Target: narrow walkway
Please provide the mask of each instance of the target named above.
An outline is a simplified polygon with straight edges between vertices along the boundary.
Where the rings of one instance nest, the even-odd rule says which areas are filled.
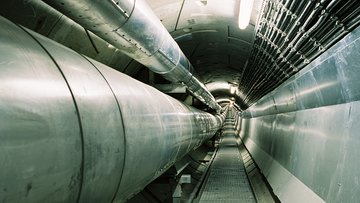
[[[225,121],[223,137],[216,155],[209,169],[209,175],[205,183],[199,202],[203,203],[220,202],[222,203],[231,202],[237,203],[242,202],[247,203],[256,202],[253,192],[247,178],[243,163],[235,137],[234,120],[229,118]]]

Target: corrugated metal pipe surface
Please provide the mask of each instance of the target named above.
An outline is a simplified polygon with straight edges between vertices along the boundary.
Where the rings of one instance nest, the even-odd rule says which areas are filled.
[[[216,116],[190,107],[154,89],[108,67],[83,56],[44,37],[15,25],[4,18],[0,18],[0,72],[0,189],[0,202],[70,202],[123,202],[139,191],[192,149],[196,148],[204,141],[212,137],[221,126],[227,110]]]
[[[176,83],[184,83],[192,94],[201,101],[219,112],[221,108],[216,102],[213,96],[199,80],[192,66],[177,44],[144,0],[111,0],[107,1],[89,0],[80,1],[66,0],[61,1],[47,0],[43,1],[47,3],[87,29],[91,31],[129,56],[144,65],[154,72],[162,75],[169,80]]]

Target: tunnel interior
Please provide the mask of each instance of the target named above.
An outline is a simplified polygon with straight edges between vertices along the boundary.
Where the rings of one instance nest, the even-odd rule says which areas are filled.
[[[31,157],[10,150],[31,151],[40,161],[41,153],[33,148],[44,143],[27,146],[33,140],[19,136],[27,130],[31,131],[30,136],[44,135],[32,121],[41,105],[50,105],[45,118],[58,118],[64,134],[69,134],[66,139],[81,133],[81,139],[70,141],[74,148],[81,142],[81,150],[70,156],[71,146],[67,146],[69,151],[61,155],[66,165],[51,160],[51,154],[43,159],[53,165],[51,170],[61,173],[73,163],[80,162],[82,177],[79,183],[74,181],[72,188],[80,187],[79,192],[72,190],[62,190],[60,186],[52,186],[59,196],[56,202],[113,202],[136,201],[153,200],[159,183],[175,167],[188,159],[210,160],[208,150],[215,150],[209,141],[214,134],[219,138],[226,115],[232,115],[238,128],[234,130],[255,163],[276,201],[287,202],[356,202],[360,200],[359,118],[360,82],[360,2],[356,0],[253,0],[249,25],[243,30],[238,25],[241,0],[145,0],[108,1],[102,4],[97,1],[87,0],[68,6],[71,1],[33,0],[15,0],[1,3],[0,12],[2,19],[0,40],[2,44],[1,52],[4,63],[0,63],[0,112],[2,112],[0,128],[0,160],[4,170],[0,175],[0,202],[42,202],[54,200],[50,190],[48,196],[40,198],[44,182],[30,183],[24,181],[44,173],[42,168],[31,167],[30,161],[19,164],[9,159],[22,160]],[[56,103],[47,98],[60,96],[50,90],[30,89],[31,84],[37,84],[36,78],[50,84],[54,80],[66,98]],[[118,133],[123,137],[117,144],[122,146],[123,161],[112,157],[111,152],[117,150],[111,140],[101,140],[96,136],[104,133],[115,138]],[[87,91],[96,91],[96,97],[106,98],[106,102],[93,100],[88,104]],[[163,25],[167,32],[157,41],[158,26]],[[19,113],[22,107],[15,108],[13,101],[19,101],[19,105],[29,105],[25,113]],[[110,42],[113,36],[120,37],[130,45],[119,45],[117,40]],[[100,147],[106,148],[105,159],[99,160]],[[174,68],[164,73],[155,68],[165,66]],[[115,6],[119,14],[103,15]],[[178,45],[180,53],[168,51],[173,44]],[[106,180],[110,181],[108,189],[92,186],[104,184]],[[98,168],[87,171],[87,160],[89,165],[94,162]],[[29,92],[17,89],[16,85],[29,86]],[[147,4],[156,17],[141,11],[149,11],[143,5]],[[132,24],[132,16],[140,16],[142,20]],[[221,111],[215,109],[212,98],[222,107]],[[35,197],[27,190],[40,188]],[[32,57],[25,60],[22,52],[30,52]],[[43,71],[44,67],[55,67],[51,73]],[[14,84],[24,78],[30,84]],[[94,191],[103,191],[104,197],[96,196]],[[172,74],[185,75],[186,79],[178,79]],[[145,197],[135,196],[145,188]],[[48,136],[55,128],[50,121]],[[66,172],[73,180],[76,175],[74,166],[74,173]],[[58,147],[65,139],[59,142],[49,142]],[[138,38],[137,33],[146,32],[142,38]],[[22,61],[19,65],[10,65],[17,60]],[[95,127],[91,127],[97,120],[102,120]],[[147,27],[146,19],[154,23]],[[24,194],[24,198],[18,198],[16,194]],[[164,38],[169,32],[171,40]],[[109,106],[106,110],[96,106]],[[192,168],[204,167],[200,163]],[[107,171],[105,175],[96,170]],[[38,95],[34,91],[45,91]],[[52,153],[63,153],[60,149]],[[51,110],[62,106],[59,111]],[[146,42],[141,45],[136,40]],[[56,62],[51,65],[46,60]],[[149,135],[139,140],[143,134]],[[120,115],[109,114],[113,111]],[[146,186],[152,182],[153,187]],[[175,63],[171,60],[178,57]]]

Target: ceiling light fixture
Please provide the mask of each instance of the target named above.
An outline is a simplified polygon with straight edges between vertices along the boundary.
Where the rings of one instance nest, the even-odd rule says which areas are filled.
[[[238,24],[240,29],[245,29],[248,25],[250,21],[251,14],[253,5],[253,0],[240,0],[240,6],[238,20]]]

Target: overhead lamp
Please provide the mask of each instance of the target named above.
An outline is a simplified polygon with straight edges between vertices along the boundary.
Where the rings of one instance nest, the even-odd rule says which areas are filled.
[[[240,0],[240,6],[238,20],[238,24],[240,29],[245,29],[248,25],[250,20],[253,4],[253,0]]]
[[[230,94],[233,95],[235,94],[238,87],[239,86],[231,85],[230,86]]]

